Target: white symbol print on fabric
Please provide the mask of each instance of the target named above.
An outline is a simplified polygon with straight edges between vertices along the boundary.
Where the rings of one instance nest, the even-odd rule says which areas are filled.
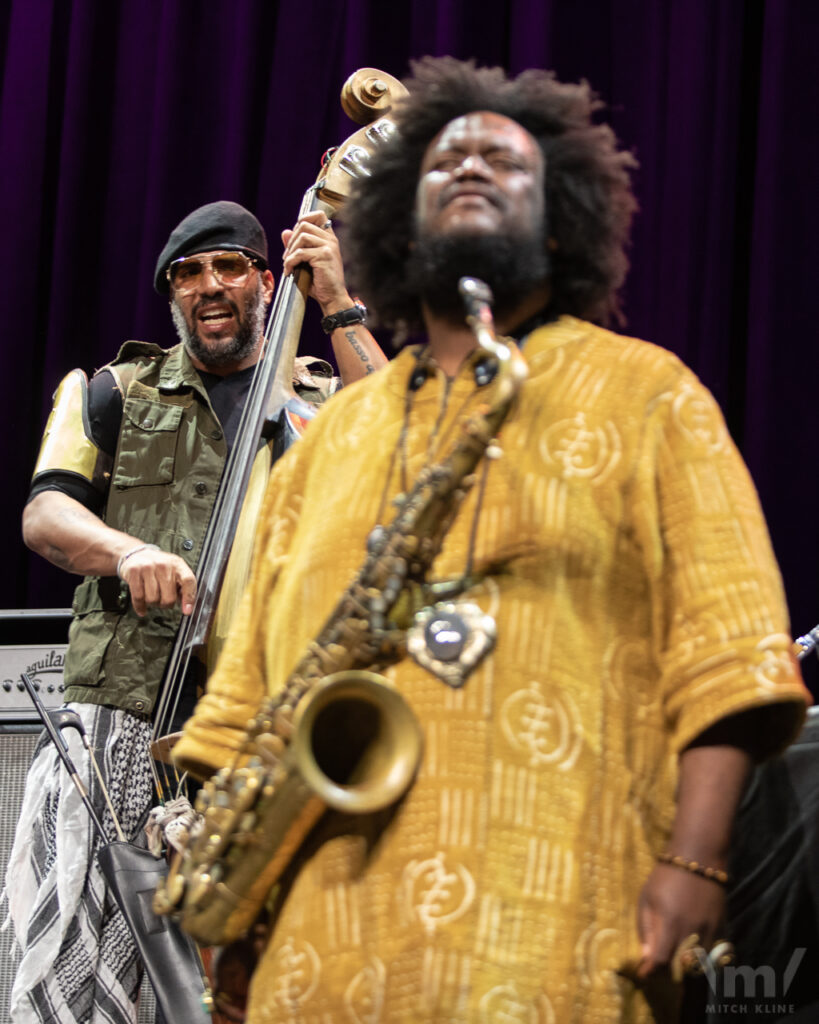
[[[683,661],[694,656],[697,649],[712,642],[725,643],[730,642],[730,633],[723,622],[714,612],[698,611],[696,620],[690,620],[681,612],[674,613],[671,635],[675,638],[671,650],[675,660]]]
[[[578,412],[573,418],[555,423],[543,433],[539,445],[541,457],[548,463],[558,467],[564,478],[581,477],[598,484],[610,473],[620,459],[622,444],[616,427],[610,420],[591,429],[587,424],[585,412]]]
[[[575,948],[575,959],[578,972],[584,983],[597,990],[617,990],[619,986],[616,971],[622,961],[622,948],[621,938],[616,930],[611,928],[598,929],[593,924],[580,935]]]
[[[346,1016],[353,1024],[376,1024],[380,1019],[384,1000],[386,971],[383,963],[378,958],[372,958],[369,964],[361,969],[354,977],[345,991],[344,1000]]]
[[[514,749],[528,752],[531,767],[547,764],[555,764],[563,770],[573,767],[580,750],[581,734],[579,716],[568,695],[553,692],[545,697],[538,683],[532,682],[529,687],[511,694],[504,703],[501,713],[502,728],[507,740]]]
[[[604,654],[604,680],[609,688],[620,698],[629,697],[637,702],[644,710],[658,705],[660,700],[652,671],[653,665],[648,641],[620,638],[611,643]]]
[[[769,637],[757,644],[757,651],[762,651],[761,658],[754,671],[754,678],[759,686],[772,691],[777,688],[780,679],[786,677],[790,669],[791,656],[788,651],[768,649],[768,643],[781,645],[781,637]]]
[[[709,396],[686,389],[676,397],[672,406],[674,417],[681,428],[688,436],[691,441],[712,453],[719,451],[726,445],[726,431],[721,419],[715,412],[715,403]]]
[[[480,1001],[481,1024],[554,1024],[555,1018],[553,1007],[544,994],[540,994],[533,1002],[525,1002],[520,998],[516,984],[513,982],[497,986],[486,993]]]
[[[439,926],[456,920],[462,916],[473,902],[475,891],[475,884],[471,875],[463,865],[457,864],[451,871],[446,868],[444,854],[440,851],[436,856],[423,861],[410,861],[405,868],[403,882],[408,912],[420,921],[426,931],[431,934]]]
[[[316,951],[309,942],[288,938],[275,954],[275,971],[277,978],[275,993],[276,1002],[285,1007],[294,1003],[303,1003],[312,996],[317,986],[320,972],[320,960]]]

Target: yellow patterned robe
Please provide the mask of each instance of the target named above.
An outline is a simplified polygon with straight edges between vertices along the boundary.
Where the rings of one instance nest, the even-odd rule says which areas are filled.
[[[781,583],[752,483],[711,396],[673,354],[566,316],[529,336],[523,350],[531,371],[520,404],[501,432],[502,456],[490,464],[474,547],[475,567],[500,561],[504,568],[467,594],[498,621],[498,645],[460,690],[453,690],[408,659],[387,673],[415,709],[426,738],[419,778],[378,842],[372,844],[367,822],[328,823],[291,890],[254,981],[250,1021],[314,1024],[447,1022],[545,1024],[647,1020],[645,1004],[616,969],[638,951],[635,922],[638,893],[672,825],[676,754],[722,716],[758,705],[786,704],[785,714],[771,715],[770,750],[781,748],[799,727],[806,695],[791,653]],[[405,351],[386,369],[345,391],[325,407],[302,441],[276,466],[268,491],[251,582],[226,651],[178,751],[217,767],[228,761],[249,716],[285,679],[359,567],[385,490],[397,494],[401,459],[395,458],[413,355]],[[430,377],[414,397],[409,418],[406,469],[410,483],[429,455],[447,450],[478,395],[471,366],[464,366],[448,389],[442,375]],[[473,488],[433,569],[437,577],[456,577],[464,570],[478,495]]]

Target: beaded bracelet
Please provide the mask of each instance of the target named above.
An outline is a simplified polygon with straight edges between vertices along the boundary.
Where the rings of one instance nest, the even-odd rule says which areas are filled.
[[[729,881],[729,874],[724,870],[703,865],[695,860],[688,860],[680,856],[667,853],[662,853],[657,856],[658,863],[671,865],[712,881],[722,886],[726,886]]]
[[[159,550],[158,545],[150,543],[144,543],[133,548],[127,552],[120,556],[117,564],[116,573],[119,578],[122,579],[122,568],[125,561],[135,554],[145,549]]]

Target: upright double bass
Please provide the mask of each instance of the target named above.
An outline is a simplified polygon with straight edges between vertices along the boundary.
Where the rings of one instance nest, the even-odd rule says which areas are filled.
[[[292,373],[309,285],[309,273],[304,270],[280,281],[265,331],[263,353],[257,367],[210,521],[197,571],[197,597],[191,617],[183,618],[166,669],[154,723],[152,744],[154,779],[162,803],[173,793],[175,778],[169,755],[174,739],[166,734],[176,709],[190,660],[196,648],[205,643],[212,629],[235,534],[252,534],[261,494],[258,487],[255,509],[247,497],[255,465],[264,481],[270,466],[270,454],[264,440],[270,424],[282,421],[285,445],[297,436],[288,418],[292,413],[307,418],[311,413],[292,391]],[[133,930],[160,1003],[169,1019],[196,1021],[207,1018],[201,1003],[209,1001],[202,988],[201,965],[191,942],[179,933],[175,922],[151,919],[143,896],[154,889],[167,872],[164,861],[155,859],[149,851],[124,841],[105,845],[103,871]],[[367,67],[350,76],[342,91],[342,107],[353,120],[365,126],[327,155],[317,181],[306,191],[299,216],[320,208],[331,219],[343,203],[353,180],[367,175],[366,164],[370,154],[394,129],[386,116],[396,99],[407,91],[395,78]],[[249,554],[249,541],[242,550]]]
[[[155,782],[162,801],[170,794],[174,774],[170,759],[173,737],[167,735],[179,701],[190,660],[195,650],[206,642],[217,618],[231,613],[219,599],[226,571],[244,581],[264,486],[255,486],[253,496],[248,494],[252,474],[258,472],[264,482],[270,465],[269,454],[258,447],[272,425],[278,422],[284,447],[297,437],[293,416],[308,420],[314,413],[292,390],[292,373],[311,279],[306,268],[279,281],[264,336],[263,356],[259,359],[206,535],[197,571],[197,596],[192,614],[182,621],[168,662],[155,717],[152,746],[155,759]],[[298,217],[319,209],[332,219],[348,196],[352,183],[368,175],[367,164],[371,155],[395,130],[388,113],[407,89],[396,79],[376,69],[363,67],[350,76],[341,90],[341,105],[347,115],[362,127],[336,148],[327,151],[317,180],[305,191]]]

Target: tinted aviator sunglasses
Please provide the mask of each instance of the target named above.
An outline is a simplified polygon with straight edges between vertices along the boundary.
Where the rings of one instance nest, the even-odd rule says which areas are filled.
[[[240,252],[216,251],[178,259],[172,262],[166,270],[166,277],[177,294],[184,294],[194,290],[200,286],[205,274],[209,269],[217,282],[223,287],[241,287],[246,281],[252,269],[257,268],[260,264],[259,260],[251,258]]]

